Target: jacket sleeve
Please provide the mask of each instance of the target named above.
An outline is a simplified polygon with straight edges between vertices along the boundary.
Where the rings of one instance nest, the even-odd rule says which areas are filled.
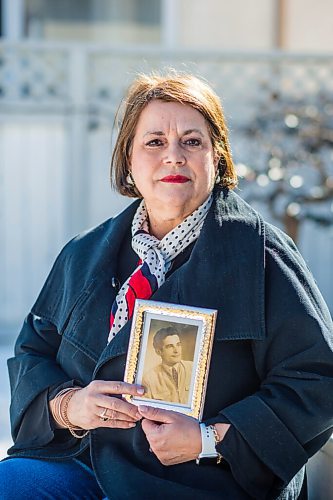
[[[53,324],[48,321],[30,313],[25,320],[15,347],[15,356],[8,360],[8,364],[12,396],[10,411],[12,434],[16,449],[21,449],[35,447],[41,447],[53,440],[55,433],[60,434],[54,430],[53,420],[50,414],[48,405],[49,395],[49,389],[53,389],[64,383],[69,386],[76,385],[75,381],[69,380],[68,376],[56,362],[56,354],[61,338]]]
[[[273,244],[268,243],[266,254],[266,338],[262,341],[254,341],[252,345],[254,359],[261,382],[259,390],[252,395],[224,409],[221,413],[232,425],[220,446],[220,450],[229,463],[235,477],[245,489],[256,498],[268,498],[274,489],[282,490],[294,477],[311,456],[322,447],[331,434],[333,425],[333,330],[330,315],[317,287],[303,260],[291,242],[278,236]]]
[[[8,366],[11,390],[11,399],[10,414],[12,434],[15,445],[8,453],[22,449],[42,447],[49,443],[56,444],[57,438],[70,437],[68,431],[53,430],[53,421],[48,408],[49,390],[64,384],[81,385],[72,380],[57,362],[57,354],[62,338],[62,333],[77,296],[73,290],[73,280],[68,278],[72,259],[72,242],[69,242],[60,253],[56,260],[36,302],[24,322],[16,343],[14,357],[8,360]]]

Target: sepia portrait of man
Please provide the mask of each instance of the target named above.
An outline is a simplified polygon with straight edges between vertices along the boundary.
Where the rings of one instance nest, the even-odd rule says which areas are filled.
[[[183,354],[183,344],[182,327],[174,325],[168,326],[158,329],[153,337],[153,348],[160,360],[158,364],[151,368],[144,370],[142,383],[146,390],[144,397],[151,399],[160,400],[175,403],[188,404],[190,391],[193,365],[193,357],[192,361],[184,359]],[[192,334],[196,332],[197,328],[191,326]],[[183,337],[188,337],[188,333]]]

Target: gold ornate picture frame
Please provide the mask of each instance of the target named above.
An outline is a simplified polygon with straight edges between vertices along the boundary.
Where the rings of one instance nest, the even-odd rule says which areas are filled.
[[[217,314],[216,310],[200,308],[140,299],[136,301],[134,311],[124,378],[125,382],[144,385],[146,391],[143,396],[123,395],[126,400],[137,405],[143,404],[179,412],[200,420],[202,416]]]

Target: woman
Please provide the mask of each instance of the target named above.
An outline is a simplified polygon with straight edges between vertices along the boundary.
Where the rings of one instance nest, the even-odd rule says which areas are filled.
[[[209,86],[191,75],[140,76],[129,89],[120,130],[113,155],[112,174],[116,188],[122,195],[140,198],[118,216],[75,238],[63,249],[25,323],[16,344],[15,357],[9,360],[12,395],[11,416],[14,445],[9,451],[10,458],[0,464],[0,498],[44,498],[120,498],[243,499],[306,498],[303,464],[329,439],[333,424],[333,340],[331,318],[311,275],[291,240],[266,222],[232,191],[237,182],[220,101]],[[121,394],[143,394],[144,387],[122,383],[134,301],[136,297],[219,310],[202,424],[176,412],[128,404]],[[202,452],[210,457],[209,464],[202,457]]]

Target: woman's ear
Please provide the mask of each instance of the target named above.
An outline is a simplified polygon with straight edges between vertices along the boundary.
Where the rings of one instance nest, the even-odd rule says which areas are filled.
[[[132,174],[131,170],[129,168],[128,173],[126,177],[126,180],[129,185],[133,187],[135,187],[135,182],[133,177]]]

